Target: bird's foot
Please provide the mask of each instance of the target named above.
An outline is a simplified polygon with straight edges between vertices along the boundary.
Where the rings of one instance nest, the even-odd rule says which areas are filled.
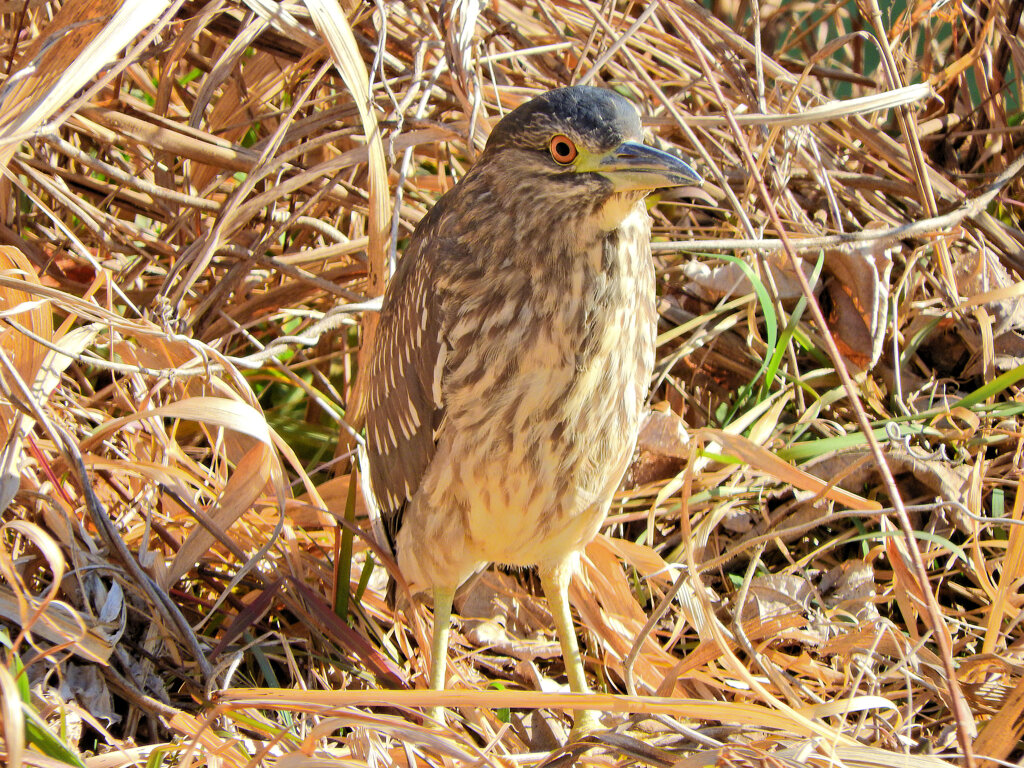
[[[568,737],[569,743],[579,741],[588,736],[600,730],[604,727],[596,711],[592,710],[579,710],[575,713],[574,722]]]

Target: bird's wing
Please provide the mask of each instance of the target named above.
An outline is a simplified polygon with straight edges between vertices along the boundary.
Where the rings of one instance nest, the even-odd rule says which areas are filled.
[[[367,395],[366,424],[371,484],[383,515],[392,522],[392,531],[398,530],[395,518],[416,491],[435,451],[434,430],[444,413],[439,380],[444,364],[442,288],[435,272],[438,260],[430,250],[442,247],[438,240],[427,237],[418,240],[419,247],[409,248],[389,284],[384,297],[371,364]]]

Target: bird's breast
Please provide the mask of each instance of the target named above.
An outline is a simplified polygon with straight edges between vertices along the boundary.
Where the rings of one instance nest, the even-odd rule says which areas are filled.
[[[442,509],[447,517],[453,548],[483,560],[530,566],[581,547],[595,534],[631,456],[654,360],[655,315],[654,276],[649,247],[649,218],[641,203],[616,230],[573,252],[542,253],[515,262],[526,268],[496,268],[466,290],[473,302],[462,307],[446,335],[446,368],[441,382],[446,414],[437,434],[437,451],[413,507]]]

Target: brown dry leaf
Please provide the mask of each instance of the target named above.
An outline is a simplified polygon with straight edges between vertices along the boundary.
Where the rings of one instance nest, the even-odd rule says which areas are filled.
[[[881,528],[886,535],[884,539],[884,546],[890,565],[893,570],[895,586],[904,593],[905,597],[900,603],[901,610],[905,612],[906,626],[916,640],[916,628],[918,615],[923,614],[925,602],[922,586],[914,574],[909,553],[901,531],[895,530],[887,518],[882,517]],[[945,634],[947,642],[952,643],[949,627],[944,622],[937,629]]]
[[[106,422],[95,430],[89,440],[83,442],[83,449],[95,444],[110,434],[133,422],[153,417],[162,417],[192,420],[211,426],[233,430],[268,445],[272,444],[269,427],[262,415],[256,409],[240,400],[217,397],[192,397],[147,411]]]
[[[80,110],[69,120],[95,132],[99,132],[101,125],[110,141],[119,139],[137,142],[155,152],[163,152],[203,164],[216,166],[223,171],[244,172],[252,170],[259,158],[258,153],[240,146],[221,141],[213,134],[192,135],[187,128],[161,120],[156,116],[134,116],[108,108],[89,106]]]
[[[35,421],[5,400],[0,403],[0,440],[3,444],[3,452],[0,456],[0,511],[5,510],[20,487],[21,466],[23,461],[23,439],[32,429]],[[44,376],[42,381],[36,381],[48,352],[47,348],[30,336],[6,323],[0,325],[0,349],[12,364],[23,384],[29,386],[38,408],[46,401],[57,381]],[[52,309],[49,303],[9,284],[0,285],[0,316],[18,324],[39,338],[48,342],[53,342]],[[0,271],[25,281],[26,286],[38,286],[40,282],[34,267],[19,249],[8,246],[0,246]],[[5,373],[0,373],[5,391],[19,393],[22,388]],[[62,357],[56,364],[64,363],[64,368],[71,360]]]
[[[122,717],[115,712],[111,692],[97,666],[72,663],[66,666],[58,691],[61,698],[65,701],[77,701],[93,718],[104,721],[107,726],[117,723]]]
[[[645,413],[641,424],[638,442],[633,460],[621,484],[621,488],[630,489],[676,475],[681,471],[685,464],[685,458],[689,452],[687,448],[688,436],[683,420],[674,413],[657,410],[650,410]]]
[[[42,528],[27,521],[16,519],[3,525],[3,546],[0,550],[0,572],[6,584],[0,586],[0,614],[27,633],[36,634],[59,647],[69,649],[84,660],[106,664],[112,652],[111,643],[98,628],[98,622],[86,619],[65,602],[57,599],[62,580],[67,570],[67,564],[58,543]],[[49,584],[41,593],[36,593],[37,584],[25,584],[21,569],[16,566],[10,546],[17,540],[15,536],[21,536],[37,549],[45,566]]]
[[[92,325],[72,330],[54,343],[55,349],[44,349],[46,353],[29,385],[29,393],[37,407],[42,408],[60,382],[62,373],[69,367],[77,356],[91,345],[100,331]],[[0,433],[8,423],[10,428],[0,456],[0,510],[5,510],[21,486],[22,463],[26,460],[24,453],[24,441],[34,428],[36,419],[18,410],[9,422],[0,427]],[[22,339],[29,340],[27,336],[19,333]]]
[[[199,719],[194,716],[183,711],[178,711],[168,720],[168,727],[176,733],[191,739],[194,745],[204,750],[209,754],[217,756],[217,762],[228,768],[247,768],[251,762],[244,750],[230,738],[222,738],[210,725],[205,719]]]
[[[873,600],[876,595],[874,571],[870,563],[859,561],[845,561],[834,566],[823,578],[819,588],[823,595],[827,607],[852,614],[859,620],[865,621],[877,618],[879,614]]]
[[[703,298],[709,301],[717,301],[724,297],[735,297],[750,294],[754,291],[748,274],[740,265],[733,262],[727,262],[712,266],[698,259],[684,263],[682,270],[688,281],[688,286]],[[763,262],[771,272],[770,278],[776,294],[780,300],[795,301],[803,295],[800,284],[792,270],[789,262],[781,252],[776,251],[767,255]],[[809,280],[813,273],[813,264],[803,264],[805,275]]]
[[[1017,616],[1021,608],[1020,600],[1022,579],[1024,579],[1024,527],[1020,522],[1024,516],[1024,494],[1017,493],[1011,515],[1011,519],[1018,522],[1010,527],[1006,547],[1006,551],[1001,563],[996,591],[986,618],[984,639],[982,648],[985,653],[992,653],[1006,642],[1006,638],[1001,629],[1004,620],[1010,616]]]
[[[514,576],[495,569],[490,569],[475,576],[471,584],[457,593],[455,601],[464,636],[472,645],[525,661],[560,657],[561,651],[557,640],[541,634],[550,628],[551,619],[547,603],[525,593]]]
[[[85,0],[81,2],[64,4],[49,23],[16,60],[12,73],[11,90],[5,95],[0,111],[3,116],[0,124],[7,124],[16,119],[22,111],[30,106],[30,96],[50,90],[76,57],[97,34],[119,5],[113,0]]]
[[[837,746],[835,753],[842,765],[848,768],[952,768],[953,763],[932,755],[922,755],[899,753],[869,745]],[[833,755],[823,754],[809,761],[814,768],[830,768],[837,764]]]
[[[964,298],[960,305],[963,310],[973,309],[973,313],[978,319],[977,325],[981,339],[981,349],[972,349],[973,358],[964,375],[982,375],[990,379],[995,375],[995,371],[1006,371],[1020,366],[1024,361],[1024,284],[1013,276],[989,248],[978,248],[970,251],[957,263],[957,287]]]
[[[218,539],[226,537],[228,529],[250,508],[255,501],[269,491],[275,471],[276,458],[270,446],[258,441],[250,450],[230,475],[216,507],[205,514],[205,525],[196,525],[181,546],[174,559],[164,572],[157,575],[158,582],[166,589],[176,583],[186,572],[194,567]]]
[[[1024,330],[1024,285],[1010,273],[993,252],[986,248],[981,248],[964,255],[957,265],[957,287],[963,299],[960,306],[965,309],[982,305],[994,316],[995,324],[993,335],[997,339],[1006,332]]]
[[[501,622],[493,619],[469,619],[462,622],[462,634],[473,647],[487,650],[522,661],[532,661],[543,659],[561,658],[560,646],[556,640],[524,638],[511,634]]]
[[[236,145],[250,128],[250,115],[264,103],[270,103],[285,85],[281,63],[268,53],[257,52],[254,56],[244,58],[238,62],[239,77],[228,80],[212,111],[205,118],[203,126],[210,135],[226,140],[231,145]],[[223,173],[223,166],[196,163],[192,172],[192,183],[197,190],[204,190]]]
[[[780,617],[793,613],[804,615],[809,607],[813,592],[807,579],[796,575],[778,574],[770,574],[755,577],[750,583],[747,599],[743,604],[740,616],[743,622],[755,619],[763,621]]]
[[[598,538],[602,546],[606,547],[625,563],[636,570],[645,578],[666,587],[673,579],[672,574],[673,570],[657,552],[648,546],[624,539],[607,536],[602,534]]]
[[[714,642],[701,642],[689,653],[685,656],[670,670],[657,690],[659,695],[668,695],[682,679],[691,678],[697,675],[697,671],[724,655],[723,649]],[[758,619],[743,624],[743,633],[750,642],[758,643],[806,626],[806,617],[791,613],[783,616],[765,621]],[[729,642],[729,651],[736,651],[739,646],[734,640]],[[715,681],[714,685],[727,689],[728,683]]]
[[[875,501],[866,499],[843,490],[789,464],[765,449],[742,436],[730,434],[722,430],[703,428],[697,434],[705,440],[721,444],[725,450],[733,454],[752,467],[771,476],[788,485],[818,494],[832,501],[854,509],[880,509],[881,505]]]
[[[339,513],[345,509],[349,494],[350,475],[339,475],[318,485],[316,490],[324,505],[322,508],[315,504],[307,492],[293,500],[304,505],[289,511],[289,519],[304,528],[325,527],[334,527],[336,524],[329,510]],[[368,512],[361,486],[357,481],[355,512],[357,519],[366,519]]]
[[[689,438],[685,422],[677,415],[669,411],[649,410],[643,415],[638,440],[638,450],[677,459],[686,459],[689,455]]]
[[[815,292],[827,295],[830,311],[828,320],[841,352],[860,370],[870,369],[877,363],[882,353],[886,330],[892,260],[892,251],[876,242],[847,250],[833,249],[826,252],[821,287]],[[740,265],[730,262],[712,267],[697,260],[683,265],[683,271],[692,287],[709,300],[749,294],[753,290],[747,273]],[[790,264],[780,252],[767,255],[763,262],[769,269],[774,293],[782,301],[792,301],[804,296]],[[808,280],[813,274],[813,264],[806,262],[801,265]]]
[[[775,750],[743,745],[726,747],[697,753],[673,763],[672,768],[708,768],[713,765],[722,768],[735,768],[740,765],[746,768],[832,768],[837,765],[846,768],[953,768],[953,763],[933,756],[899,753],[871,746],[857,745],[835,746],[822,743],[818,740],[804,740],[794,743],[790,740],[781,745],[773,743]]]
[[[912,644],[907,638],[896,632],[891,627],[871,621],[866,621],[849,628],[844,632],[826,640],[820,650],[826,656],[837,655],[845,659],[851,659],[854,655],[872,651],[898,659],[905,659],[916,672],[921,660],[911,652]],[[934,654],[928,652],[922,657],[924,661],[937,667],[942,663]]]
[[[823,289],[830,299],[829,325],[841,352],[859,371],[870,370],[880,359],[886,334],[892,265],[892,249],[875,244],[849,250],[829,250],[825,257]]]
[[[605,663],[622,673],[621,664],[638,638],[647,618],[634,597],[622,567],[615,553],[615,549],[604,536],[600,535],[587,546],[586,555],[582,560],[584,577],[590,588],[582,588],[581,579],[574,579],[570,587],[571,603],[576,607],[585,626],[593,632],[606,652]],[[647,636],[634,666],[634,676],[651,690],[655,690],[674,663],[674,659],[662,649],[652,636]]]
[[[37,624],[33,628],[34,633],[55,645],[64,645],[71,639],[70,648],[75,655],[85,660],[100,663],[106,663],[113,652],[113,648],[108,638],[101,632],[93,628],[83,628],[82,624],[74,618],[72,610],[67,605],[59,605],[51,602],[45,606]],[[16,625],[22,625],[23,617],[20,610],[21,606],[14,591],[5,585],[0,585],[0,616]]]
[[[209,421],[229,398],[239,401],[239,417],[224,412],[226,430],[217,440],[225,447],[225,457],[236,465],[251,448],[251,437],[265,441],[266,436],[261,428],[251,433],[229,425],[238,425],[246,418],[254,427],[260,427],[265,420],[253,414],[260,410],[258,400],[240,372],[234,366],[228,366],[220,375],[197,375],[181,376],[176,391],[180,398],[178,408],[182,418],[188,418],[180,408],[192,408],[197,422],[213,425],[218,421]],[[210,352],[178,339],[161,334],[156,336],[143,345],[136,345],[115,341],[113,346],[124,363],[157,370],[190,371],[205,370],[210,363],[200,352]],[[211,394],[228,396],[209,398]],[[191,400],[193,405],[180,405]],[[236,406],[226,406],[230,412]],[[173,416],[165,410],[162,415]]]
[[[52,307],[49,303],[28,292],[6,284],[0,286],[0,316],[14,321],[43,340],[53,341]],[[5,323],[0,328],[0,347],[13,363],[24,382],[32,382],[47,352],[46,347]],[[19,249],[9,246],[0,246],[0,271],[26,282],[27,286],[38,286],[40,281],[35,267]],[[8,403],[1,403],[0,408],[0,439],[6,439],[6,430],[15,412]]]
[[[538,658],[552,658],[559,655],[558,645],[553,642],[545,642],[541,645],[532,644],[510,634],[500,622],[492,619],[471,619],[463,621],[461,626],[462,634],[469,644],[475,648],[495,651],[499,654],[521,660],[534,660]]]
[[[519,632],[529,632],[535,628],[521,623],[520,610],[523,604],[523,591],[516,579],[509,574],[495,569],[489,569],[476,576],[468,586],[457,593],[455,599],[459,614],[464,618],[473,619],[496,620],[506,626],[513,627]]]
[[[910,452],[904,445],[889,443],[883,449],[887,461],[894,475],[909,474],[925,487],[930,494],[939,498],[959,501],[965,499],[970,479],[968,466],[952,464],[941,456],[920,456]],[[865,447],[856,447],[821,456],[801,465],[801,469],[816,477],[828,480],[843,488],[862,488],[877,481],[878,470],[870,450]],[[973,522],[953,510],[951,514],[961,530],[969,532],[975,528]]]
[[[954,465],[939,458],[922,458],[909,453],[901,448],[893,448],[885,454],[894,472],[908,472],[939,498],[960,501],[965,500],[969,486],[969,468],[963,465]],[[975,525],[971,520],[960,515],[953,509],[952,514],[959,528],[966,532],[974,531]]]
[[[288,709],[366,706],[402,707],[439,705],[445,707],[498,709],[507,707],[528,708],[548,707],[569,710],[594,708],[600,711],[622,713],[658,713],[680,718],[745,724],[804,735],[816,735],[845,744],[853,742],[827,725],[811,721],[795,712],[775,709],[760,704],[668,697],[616,695],[595,693],[585,697],[570,693],[548,694],[531,691],[501,690],[308,690],[232,688],[213,692],[213,702],[234,711],[254,709]],[[878,707],[893,708],[892,702],[876,697],[859,697],[866,708]]]

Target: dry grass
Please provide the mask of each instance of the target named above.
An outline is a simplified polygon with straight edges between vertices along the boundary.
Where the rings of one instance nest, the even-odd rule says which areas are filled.
[[[495,764],[736,765],[939,765],[937,755],[986,766],[1019,759],[1024,718],[1022,437],[1021,78],[1020,0],[879,10],[874,0],[853,4],[632,2],[450,3],[298,3],[75,0],[25,0],[2,8],[0,347],[3,535],[0,551],[0,707],[6,765],[414,765]],[[709,181],[703,192],[661,194],[654,215],[662,318],[654,408],[636,465],[573,590],[595,694],[583,702],[560,692],[561,664],[544,605],[528,574],[489,573],[460,604],[445,695],[423,691],[428,609],[390,610],[383,597],[384,554],[371,547],[360,494],[349,494],[348,413],[373,312],[365,312],[418,219],[473,161],[495,119],[537,90],[582,81],[618,87],[642,107],[655,141],[691,156]],[[609,712],[594,749],[557,751],[567,709],[584,706]],[[423,728],[418,708],[440,700],[457,709],[446,731]]]

